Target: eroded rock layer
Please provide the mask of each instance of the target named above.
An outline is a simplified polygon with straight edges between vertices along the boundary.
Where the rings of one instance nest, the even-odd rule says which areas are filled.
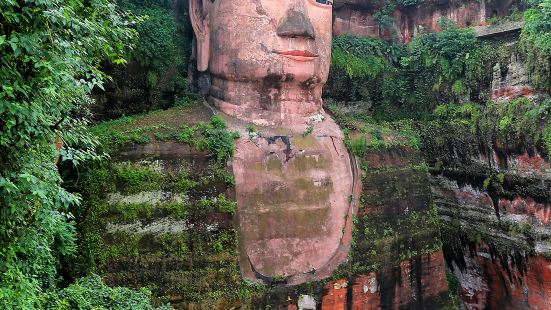
[[[463,130],[462,125],[456,124],[427,135],[425,153],[433,174],[431,180],[433,194],[443,222],[442,237],[447,264],[458,282],[457,297],[467,309],[549,309],[551,305],[549,296],[551,259],[549,208],[551,184],[546,150],[535,144],[526,136],[505,141],[492,137],[486,140],[482,134],[478,136]]]
[[[344,286],[342,280],[328,284],[322,302],[322,309],[440,309],[449,303],[443,256],[438,229],[438,218],[432,205],[428,173],[422,159],[415,150],[405,147],[391,147],[374,150],[367,150],[360,160],[362,170],[362,192],[355,229],[354,240],[349,261],[338,270],[348,277]],[[345,293],[344,287],[348,287]]]
[[[438,21],[442,18],[449,19],[461,27],[485,25],[488,18],[508,15],[513,5],[518,5],[518,1],[511,0],[503,1],[479,1],[475,0],[463,1],[458,0],[436,1],[424,1],[417,5],[405,7],[398,6],[392,14],[394,21],[390,28],[377,23],[376,13],[385,6],[385,1],[347,0],[335,1],[333,30],[336,35],[347,34],[375,37],[390,37],[396,33],[402,42],[409,42],[415,33],[426,31],[436,31],[441,30]]]

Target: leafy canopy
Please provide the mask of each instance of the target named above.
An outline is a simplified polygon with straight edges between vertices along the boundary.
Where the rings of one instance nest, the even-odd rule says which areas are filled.
[[[541,90],[550,91],[551,75],[551,0],[531,0],[533,7],[525,12],[525,21],[521,36],[521,45],[526,55],[526,61],[531,80],[535,87]]]
[[[93,88],[101,86],[106,77],[100,70],[100,62],[107,58],[115,63],[124,63],[122,56],[135,35],[131,17],[118,11],[114,3],[108,0],[28,0],[24,1],[4,0],[0,2],[0,262],[0,308],[9,309],[16,307],[25,309],[42,308],[45,293],[55,289],[58,281],[57,271],[61,259],[74,251],[74,228],[69,208],[79,203],[79,197],[64,190],[55,162],[59,155],[60,161],[69,161],[76,165],[83,159],[95,156],[94,149],[98,142],[85,130],[87,111],[86,107],[91,101],[88,95]],[[63,146],[57,150],[54,144],[56,137]]]

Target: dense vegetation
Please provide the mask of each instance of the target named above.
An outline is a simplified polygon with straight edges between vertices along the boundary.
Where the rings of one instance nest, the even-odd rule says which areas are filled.
[[[521,44],[526,57],[529,72],[531,73],[531,78],[534,86],[541,90],[549,92],[551,83],[551,1],[547,0],[532,0],[534,7],[526,11],[525,16],[525,25],[522,32],[521,39]]]
[[[334,109],[335,102],[347,102],[351,109],[355,109],[356,119],[367,119],[377,122],[402,119],[401,124],[407,124],[406,118],[415,121],[433,119],[445,119],[451,111],[469,111],[472,131],[492,137],[496,135],[507,141],[522,139],[539,147],[543,151],[548,152],[551,145],[551,131],[548,119],[548,102],[522,100],[499,104],[491,102],[490,91],[494,67],[497,63],[508,64],[512,56],[526,60],[530,82],[540,91],[549,92],[551,55],[548,36],[551,31],[551,1],[533,1],[532,8],[525,12],[526,18],[519,45],[477,40],[470,29],[460,29],[447,20],[440,20],[443,31],[435,33],[420,33],[406,46],[387,40],[349,36],[340,36],[334,39],[329,80],[324,90],[327,105],[338,118],[339,112]]]
[[[143,21],[137,25],[136,30],[139,36],[134,49],[127,54],[128,65],[123,67],[104,64],[103,69],[114,79],[105,85],[105,92],[95,92],[97,103],[94,109],[94,120],[110,119],[157,109],[185,105],[193,96],[190,92],[191,87],[187,80],[192,34],[191,27],[187,13],[187,1],[172,0],[158,1],[136,0],[117,0],[120,7],[142,17]]]
[[[489,94],[484,93],[491,81],[491,70],[498,58],[494,47],[487,43],[479,42],[470,30],[458,28],[446,20],[442,20],[443,32],[419,34],[406,46],[378,39],[341,36],[335,39],[333,44],[332,69],[324,95],[338,100],[351,101],[361,101],[375,108],[392,108],[407,112],[424,113],[432,111],[438,103],[459,103],[467,101],[483,102],[489,99]]]
[[[53,307],[60,309],[73,309],[78,303],[84,308],[95,306],[111,307],[121,298],[128,309],[146,303],[147,295],[122,290],[123,295],[106,298],[104,302],[99,299],[81,299],[86,295],[82,290],[93,290],[95,296],[102,290],[107,294],[118,291],[109,289],[93,278],[83,280],[83,287],[78,286],[58,292],[60,263],[73,255],[75,248],[75,230],[70,210],[80,204],[80,197],[65,190],[56,166],[56,160],[75,166],[85,159],[96,157],[94,150],[98,142],[87,130],[87,107],[91,102],[89,95],[94,86],[101,88],[106,77],[100,70],[100,63],[106,59],[116,64],[124,63],[123,55],[127,52],[135,32],[131,28],[134,23],[131,16],[118,10],[114,3],[104,0],[88,2],[51,0],[53,1],[3,1],[0,5],[0,48],[1,52],[0,83],[2,90],[0,94],[0,272],[0,307],[7,309],[19,308],[26,309]],[[54,141],[59,141],[59,148],[55,147]]]

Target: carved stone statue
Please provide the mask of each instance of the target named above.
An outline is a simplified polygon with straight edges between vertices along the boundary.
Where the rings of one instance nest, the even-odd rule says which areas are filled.
[[[233,163],[233,170],[236,180],[237,218],[239,234],[239,260],[243,276],[249,279],[269,281],[273,277],[283,277],[291,284],[328,277],[336,266],[346,258],[350,240],[357,168],[353,158],[344,147],[342,130],[323,112],[321,93],[328,76],[332,31],[332,3],[325,0],[189,0],[191,21],[197,38],[197,66],[199,71],[208,71],[213,79],[207,101],[226,114],[230,127],[244,133],[237,142]],[[258,131],[248,136],[244,128],[252,123],[258,126]]]

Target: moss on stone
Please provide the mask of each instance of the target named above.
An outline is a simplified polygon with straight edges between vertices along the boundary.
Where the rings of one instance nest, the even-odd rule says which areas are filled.
[[[291,137],[291,143],[292,147],[301,150],[314,148],[318,143],[315,137],[311,135],[302,135],[298,136],[295,136]]]

